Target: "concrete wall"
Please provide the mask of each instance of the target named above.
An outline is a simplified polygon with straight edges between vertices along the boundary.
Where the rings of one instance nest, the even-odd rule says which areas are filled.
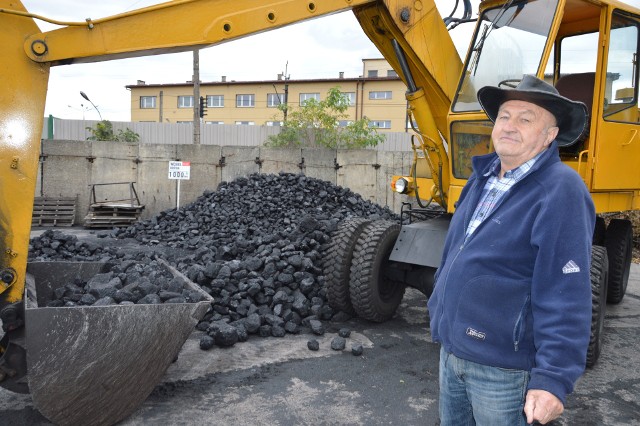
[[[177,207],[177,180],[168,180],[168,162],[178,160],[191,162],[191,179],[180,181],[180,206],[195,200],[206,190],[215,190],[220,182],[233,180],[254,173],[265,173],[276,174],[280,172],[300,173],[351,189],[369,200],[399,212],[402,201],[408,201],[405,197],[391,191],[389,184],[393,175],[407,173],[413,155],[409,152],[388,152],[368,150],[282,149],[275,148],[203,145],[164,145],[77,141],[43,140],[42,157],[36,196],[63,197],[76,196],[78,200],[76,223],[83,224],[91,199],[90,188],[92,184],[123,182],[134,182],[141,203],[146,206],[142,218],[148,218],[163,210]],[[96,201],[129,198],[128,185],[96,186]]]

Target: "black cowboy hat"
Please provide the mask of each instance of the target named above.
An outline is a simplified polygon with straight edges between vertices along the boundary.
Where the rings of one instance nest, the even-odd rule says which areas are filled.
[[[587,123],[587,109],[584,103],[571,100],[560,95],[553,86],[531,75],[525,75],[515,89],[506,89],[490,86],[483,87],[478,91],[477,96],[482,107],[490,119],[494,122],[501,104],[510,100],[519,100],[535,104],[550,112],[555,116],[559,130],[556,140],[559,146],[568,146],[574,143],[584,131]]]

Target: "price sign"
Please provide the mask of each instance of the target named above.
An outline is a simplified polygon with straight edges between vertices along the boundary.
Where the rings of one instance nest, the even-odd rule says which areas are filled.
[[[168,178],[171,179],[186,180],[190,180],[190,162],[186,161],[170,161],[169,164]]]

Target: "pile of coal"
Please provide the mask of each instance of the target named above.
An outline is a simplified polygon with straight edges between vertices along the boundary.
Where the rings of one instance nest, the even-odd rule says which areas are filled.
[[[178,209],[167,210],[148,220],[138,222],[126,228],[117,229],[114,233],[118,238],[134,238],[146,244],[162,243],[174,247],[194,249],[212,245],[223,251],[221,255],[228,259],[235,258],[256,249],[261,244],[295,237],[298,230],[314,233],[313,237],[320,240],[342,220],[349,217],[365,217],[373,220],[380,219],[397,220],[397,216],[389,209],[366,200],[349,189],[328,182],[298,174],[281,173],[277,175],[254,174],[238,178],[231,182],[222,182],[215,192],[206,192],[194,202]]]
[[[105,250],[101,245],[91,241],[81,241],[74,235],[68,234],[60,230],[56,230],[48,229],[39,236],[31,239],[29,247],[29,261],[56,260],[83,261],[98,261],[102,260],[107,261],[116,256],[115,250],[109,249]]]
[[[205,299],[203,295],[196,291],[184,286],[184,279],[175,276],[156,260],[144,255],[136,259],[130,258],[123,259],[116,263],[109,263],[106,272],[97,274],[86,281],[77,278],[72,282],[54,290],[52,299],[45,305],[49,307],[96,306],[136,304],[185,303],[197,302]]]
[[[221,183],[216,191],[206,192],[194,202],[177,209],[165,210],[151,219],[110,231],[110,238],[137,240],[142,245],[154,247],[159,256],[178,250],[185,255],[172,257],[171,264],[215,298],[211,309],[197,327],[208,335],[201,343],[201,347],[228,346],[247,339],[248,335],[283,336],[288,333],[311,332],[318,334],[323,321],[345,319],[345,314],[334,312],[327,303],[321,266],[322,251],[340,221],[353,217],[363,217],[371,219],[398,220],[397,216],[389,209],[370,202],[348,189],[317,179],[295,174],[281,173],[277,175],[256,174]],[[32,240],[31,248],[38,259],[74,257],[80,261],[98,258],[118,258],[121,254],[107,243],[99,247],[72,239],[63,240],[44,233],[46,240]]]

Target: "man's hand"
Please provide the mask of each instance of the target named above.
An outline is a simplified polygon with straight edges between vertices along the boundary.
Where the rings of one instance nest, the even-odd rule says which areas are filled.
[[[532,389],[527,392],[524,409],[528,424],[532,424],[535,420],[542,424],[545,424],[557,418],[563,413],[564,407],[561,401],[554,395],[547,391],[535,389]]]

